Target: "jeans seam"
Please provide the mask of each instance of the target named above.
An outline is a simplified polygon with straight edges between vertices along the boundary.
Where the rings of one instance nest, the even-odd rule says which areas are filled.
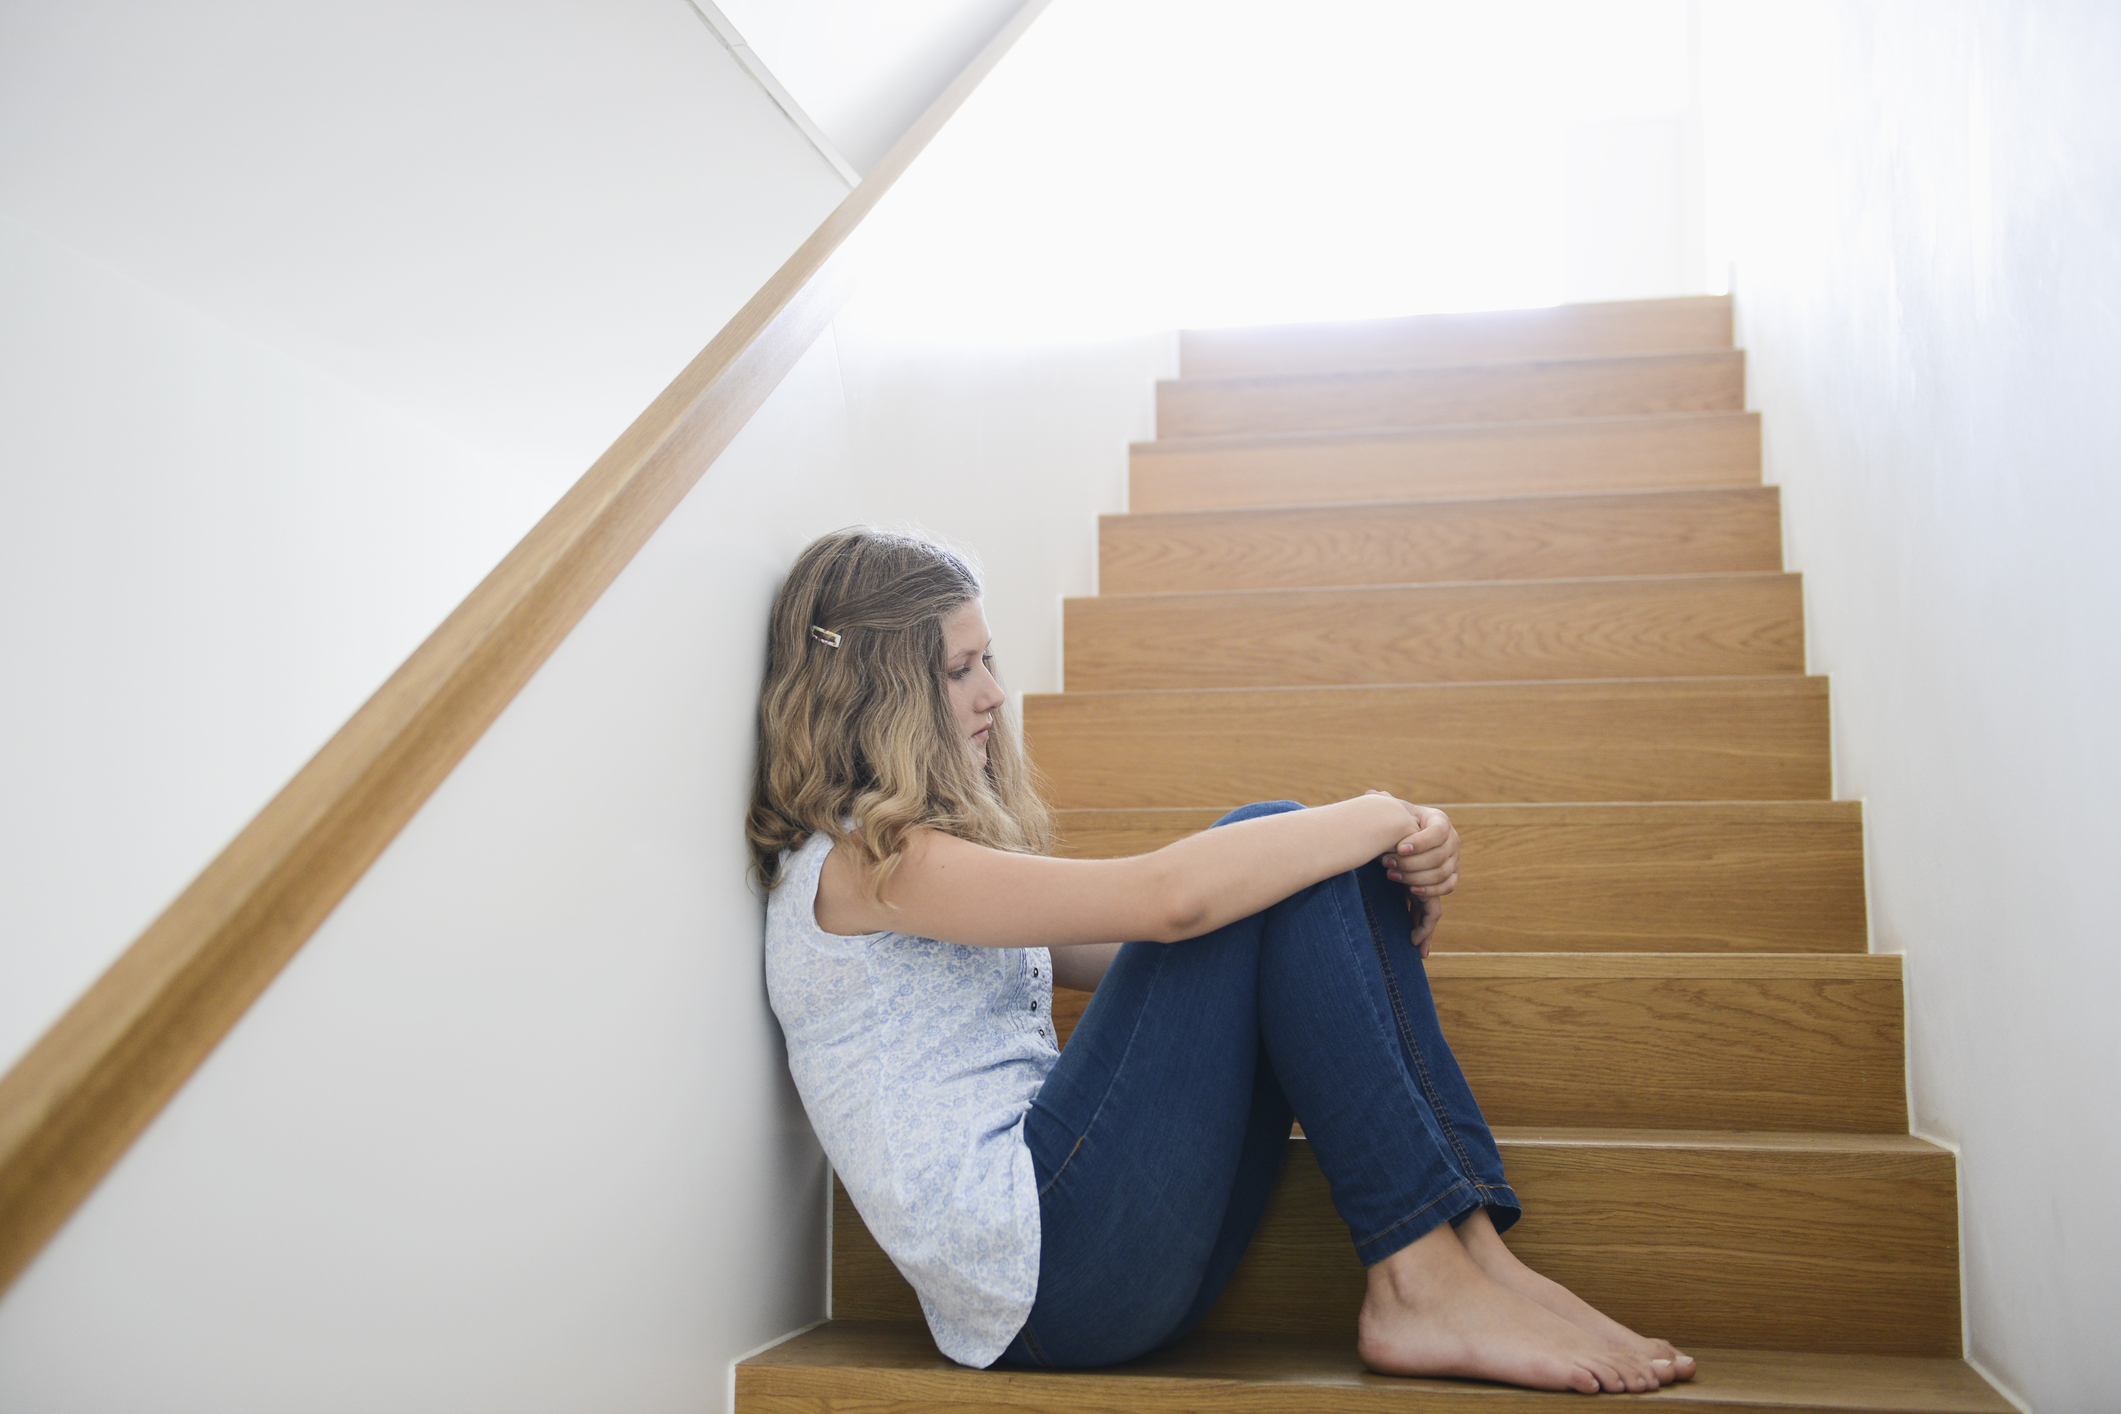
[[[1028,1317],[1020,1333],[1025,1345],[1026,1351],[1039,1366],[1051,1368],[1052,1362],[1047,1356],[1031,1327]]]
[[[1459,1161],[1461,1171],[1471,1182],[1477,1169],[1458,1134],[1418,1045],[1414,1040],[1403,997],[1396,980],[1387,951],[1389,943],[1358,880],[1356,886],[1378,961],[1403,1051],[1408,1055],[1420,1086],[1433,1114]]]
[[[1037,1196],[1042,1200],[1051,1188],[1056,1183],[1079,1152],[1087,1144],[1087,1132],[1078,1136],[1061,1165],[1057,1167],[1047,1182],[1038,1189]]]

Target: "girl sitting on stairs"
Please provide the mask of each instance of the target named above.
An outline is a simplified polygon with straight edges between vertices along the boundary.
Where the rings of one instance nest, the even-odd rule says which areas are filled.
[[[1500,1236],[1521,1212],[1489,1132],[1440,1031],[1421,963],[1457,874],[1458,837],[1444,813],[1375,793],[1311,810],[1283,801],[1238,809],[1212,829],[1137,858],[1069,861],[1045,855],[1051,829],[993,671],[978,579],[960,558],[926,541],[857,528],[820,538],[796,562],[773,609],[749,837],[769,900],[765,968],[796,1084],[822,1145],[870,1230],[914,1288],[941,1351],[961,1364],[1084,1367],[1120,1362],[1176,1341],[1202,1319],[1232,1274],[1262,1214],[1299,1117],[1369,1277],[1356,1331],[1361,1361],[1384,1374],[1465,1376],[1551,1389],[1642,1391],[1692,1375],[1692,1359],[1632,1332],[1515,1260]],[[1050,1005],[1054,983],[1095,992],[1064,1052],[1057,1050]]]

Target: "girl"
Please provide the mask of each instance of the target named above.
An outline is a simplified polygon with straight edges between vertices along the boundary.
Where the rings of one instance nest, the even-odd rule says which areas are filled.
[[[921,540],[858,527],[820,538],[798,558],[773,608],[749,836],[769,899],[766,979],[800,1095],[827,1154],[872,1233],[913,1285],[940,1350],[959,1363],[1083,1367],[1120,1362],[1177,1340],[1203,1317],[1236,1267],[1274,1185],[1294,1117],[1299,1116],[1369,1276],[1355,1337],[1362,1362],[1384,1374],[1468,1376],[1551,1389],[1645,1391],[1692,1374],[1692,1359],[1633,1333],[1515,1260],[1499,1235],[1520,1215],[1491,1136],[1441,1034],[1421,965],[1458,867],[1458,838],[1445,814],[1376,792],[1311,810],[1286,802],[1241,808],[1211,830],[1140,857],[1082,862],[1045,856],[1051,829],[993,671],[978,579],[957,555]],[[1057,1050],[1050,1015],[1054,983],[1095,992],[1064,1053]]]

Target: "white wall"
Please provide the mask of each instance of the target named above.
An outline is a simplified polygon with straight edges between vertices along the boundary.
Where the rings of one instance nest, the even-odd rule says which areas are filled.
[[[102,6],[18,0],[0,16],[0,662],[0,1065],[13,1060],[333,732],[845,194],[844,184],[681,0],[518,6],[491,0],[334,6],[249,0]]]
[[[765,609],[788,559],[810,535],[843,521],[853,485],[831,342],[812,354],[0,1305],[0,1407],[46,1411],[685,1410],[720,1407],[729,1358],[820,1313],[824,1165],[796,1104],[762,994],[759,902],[745,889],[742,826]]]
[[[866,174],[1016,12],[1024,0],[720,0],[717,8],[856,172]]]
[[[568,0],[529,6],[498,0],[383,0],[357,5],[248,0],[86,5],[60,0],[18,0],[0,9],[0,209],[46,235],[504,458],[551,498],[567,486],[823,218],[846,186],[682,0]]]
[[[950,343],[900,317],[961,274],[895,260],[919,240],[876,241],[863,290],[752,425],[0,1304],[0,1407],[46,1410],[720,1409],[731,1357],[823,1314],[823,1167],[786,1077],[759,976],[760,905],[745,887],[741,824],[766,605],[788,560],[812,534],[861,518],[913,521],[973,546],[988,563],[1003,668],[1016,688],[1058,686],[1058,597],[1094,590],[1094,515],[1123,506],[1125,441],[1150,434],[1153,381],[1176,362],[1170,334],[1054,346]],[[121,289],[113,323],[152,381],[207,364],[212,336],[361,405],[362,394],[27,233],[53,269],[79,267]],[[167,304],[184,337],[159,350],[132,326]],[[945,191],[986,178],[978,163],[943,165],[930,187]],[[931,220],[916,202],[879,214],[880,227]],[[256,373],[237,384],[239,411],[268,392]],[[187,573],[171,570],[186,604],[203,604]],[[47,324],[90,303],[70,294]],[[385,485],[376,515],[403,513]]]
[[[1170,338],[1097,348],[958,350],[904,338],[857,297],[848,311],[0,1305],[0,1407],[55,1411],[532,1410],[722,1408],[731,1358],[824,1314],[823,1163],[788,1081],[760,978],[761,907],[745,886],[742,826],[766,608],[789,559],[813,535],[860,518],[911,520],[969,544],[988,560],[999,649],[1013,686],[1055,686],[1058,594],[1092,590],[1094,513],[1118,508],[1124,441],[1147,433],[1154,378],[1174,356]]]
[[[534,486],[495,457],[0,217],[0,664],[0,715],[0,1065],[10,1064],[435,625],[545,507]]]
[[[1907,954],[1912,1095],[1916,1127],[1959,1146],[1966,1291],[1972,1355],[2047,1414],[2113,1408],[2106,1352],[2121,1321],[2121,1221],[2112,1199],[2121,1167],[2113,1088],[2121,1069],[2121,960],[2112,897],[2121,832],[2111,805],[2120,792],[2121,602],[2121,408],[2112,377],[2121,306],[2121,10],[2093,0],[2024,5],[1989,0],[1811,1],[1713,8],[1709,146],[1714,241],[1734,258],[1752,405],[1763,411],[1769,476],[1783,487],[1790,567],[1806,573],[1810,669],[1833,676],[1837,794],[1865,798],[1874,947]]]
[[[1684,293],[1706,286],[1698,244],[1687,241],[1689,57],[1686,0],[1500,0],[1477,6],[1422,0],[1292,7],[1278,0],[1069,0],[1048,9],[930,154],[982,168],[983,182],[960,186],[922,230],[930,265],[959,275],[957,297],[902,311],[903,319],[964,340],[1093,341],[1178,327],[1386,315]],[[926,165],[893,195],[931,197]]]

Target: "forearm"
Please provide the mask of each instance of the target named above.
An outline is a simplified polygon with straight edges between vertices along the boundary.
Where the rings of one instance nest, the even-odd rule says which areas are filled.
[[[1404,804],[1385,795],[1368,795],[1313,809],[1260,816],[1182,839],[1138,861],[1154,875],[1151,891],[1166,902],[1169,920],[1158,941],[1175,941],[1205,933],[1261,910],[1316,882],[1356,867],[1388,851],[1416,828]]]
[[[827,856],[814,909],[821,928],[844,935],[889,930],[975,946],[1056,948],[1146,940],[1169,942],[1194,937],[1278,902],[1303,888],[1380,856],[1421,831],[1415,808],[1385,795],[1370,795],[1311,810],[1292,811],[1245,820],[1184,839],[1148,855],[1108,860],[1071,860],[996,851],[931,830],[914,831],[883,900],[877,900],[837,850]]]

